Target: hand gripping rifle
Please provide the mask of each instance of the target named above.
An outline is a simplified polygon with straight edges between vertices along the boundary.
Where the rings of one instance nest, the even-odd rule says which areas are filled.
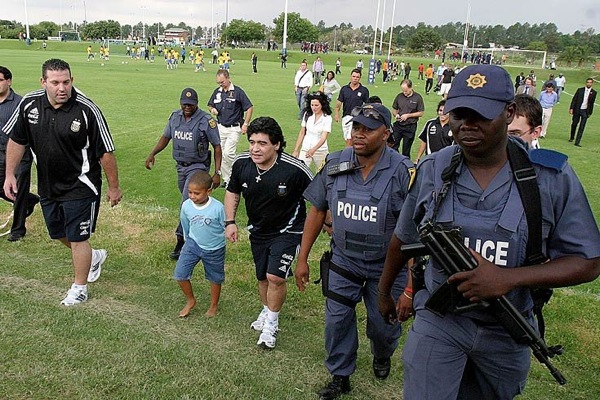
[[[559,370],[552,364],[549,358],[563,353],[562,346],[547,346],[545,342],[509,300],[504,296],[475,303],[471,303],[458,292],[455,286],[445,283],[436,290],[427,302],[426,307],[432,312],[442,315],[449,311],[460,313],[484,309],[493,315],[517,343],[528,345],[539,362],[545,365],[558,383],[563,386],[567,381]],[[419,229],[422,244],[409,244],[402,247],[403,253],[409,258],[425,254],[429,254],[444,271],[450,276],[456,273],[475,269],[478,265],[477,261],[463,243],[459,228],[445,230],[429,221]]]

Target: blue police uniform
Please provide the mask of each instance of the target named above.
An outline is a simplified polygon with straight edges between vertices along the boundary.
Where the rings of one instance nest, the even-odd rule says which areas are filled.
[[[176,165],[178,176],[178,187],[182,195],[182,202],[188,198],[188,185],[190,177],[198,170],[209,171],[211,163],[211,152],[209,147],[211,144],[214,146],[220,145],[220,139],[216,123],[209,114],[199,109],[198,109],[187,122],[182,110],[177,110],[172,113],[162,135],[173,142],[173,157],[178,165]],[[177,228],[176,235],[183,236],[181,224]]]
[[[450,313],[440,317],[425,309],[424,305],[435,289],[448,279],[446,274],[432,259],[425,273],[426,289],[415,294],[413,305],[417,314],[403,351],[405,399],[428,399],[485,398],[512,399],[524,389],[530,363],[530,351],[526,345],[517,344],[494,318],[483,311],[474,311],[458,315]],[[483,192],[464,164],[458,167],[456,177],[434,220],[442,226],[461,226],[465,245],[480,253],[486,259],[500,267],[512,268],[524,265],[528,232],[526,218],[520,196],[508,160]],[[568,255],[576,255],[588,259],[600,256],[600,235],[582,186],[564,157],[557,156],[557,152],[539,152],[529,156],[536,173],[541,196],[543,241],[542,250],[551,260]],[[441,173],[449,164],[456,146],[450,146],[425,158],[419,166],[416,182],[403,208],[394,234],[405,244],[419,241],[417,227],[432,217],[436,197],[442,186]],[[505,295],[533,326],[532,301],[528,288],[517,288]]]
[[[401,325],[387,325],[377,310],[377,285],[382,272],[388,245],[401,208],[407,195],[414,171],[414,165],[409,159],[386,147],[380,159],[367,179],[363,180],[360,169],[339,176],[328,176],[327,167],[347,161],[355,161],[354,150],[350,148],[329,155],[326,164],[306,190],[304,196],[318,210],[330,210],[332,215],[333,234],[332,239],[332,263],[365,283],[360,284],[329,269],[328,289],[356,304],[364,298],[367,314],[367,326],[366,333],[371,342],[371,351],[375,358],[390,358],[396,349],[401,332]],[[357,321],[354,307],[326,298],[325,345],[328,354],[325,364],[332,375],[349,376],[355,371],[358,344]],[[407,277],[405,272],[397,277],[392,293],[396,301],[406,284]]]

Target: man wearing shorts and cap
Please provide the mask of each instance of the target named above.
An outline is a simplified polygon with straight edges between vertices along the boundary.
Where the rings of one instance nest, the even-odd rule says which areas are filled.
[[[188,199],[188,186],[191,176],[199,170],[209,172],[211,165],[211,152],[209,147],[212,146],[214,153],[215,170],[212,176],[214,188],[219,187],[220,183],[222,153],[219,134],[216,121],[209,114],[198,108],[198,93],[192,88],[185,88],[182,92],[180,98],[180,109],[172,112],[163,133],[145,161],[145,166],[149,170],[155,165],[155,156],[159,153],[173,140],[173,157],[176,162],[176,166],[178,178],[178,188],[182,195],[182,202]],[[177,242],[175,248],[169,255],[170,259],[177,260],[185,241],[181,224],[179,222],[176,231]]]
[[[392,355],[397,347],[401,331],[400,325],[387,325],[379,313],[377,307],[377,285],[382,272],[388,244],[414,176],[414,166],[411,160],[386,145],[391,131],[391,113],[383,104],[368,103],[351,110],[352,146],[329,155],[324,166],[304,193],[304,197],[312,204],[306,220],[296,271],[296,284],[301,292],[309,282],[308,256],[311,248],[324,225],[333,227],[332,242],[332,257],[326,270],[321,268],[323,291],[326,297],[325,312],[325,345],[327,353],[325,364],[333,378],[319,393],[320,399],[333,399],[351,390],[349,376],[355,372],[358,344],[356,305],[364,300],[367,313],[366,334],[370,341],[373,358],[373,373],[377,379],[386,379],[390,371]],[[407,277],[404,272],[394,279],[392,295],[395,302],[401,297],[413,297],[408,293],[402,296]]]
[[[515,117],[514,88],[509,74],[502,67],[491,65],[473,65],[465,68],[457,75],[449,92],[445,108],[450,114],[450,125],[457,145],[449,146],[423,159],[419,165],[415,184],[403,208],[390,244],[379,288],[379,310],[388,323],[406,320],[412,310],[401,307],[397,314],[395,302],[389,297],[397,274],[408,257],[401,251],[401,245],[420,241],[418,230],[425,223],[432,223],[445,229],[460,228],[464,243],[470,249],[478,265],[475,269],[450,275],[432,258],[426,268],[423,288],[413,287],[415,318],[403,350],[404,376],[404,399],[512,399],[524,391],[532,355],[529,346],[516,342],[487,308],[458,313],[458,299],[463,297],[472,304],[504,295],[535,330],[531,288],[549,288],[575,285],[595,279],[600,273],[600,235],[582,186],[565,157],[546,157],[540,149],[537,157],[530,155],[521,141],[507,135],[508,127]],[[541,237],[532,238],[528,231],[529,222],[511,164],[517,160],[529,161],[540,196],[539,213],[532,224],[538,224]],[[443,282],[451,283],[459,296],[448,296],[449,312],[439,315],[426,308],[425,303]],[[534,240],[540,247],[532,252],[528,245],[528,240]]]

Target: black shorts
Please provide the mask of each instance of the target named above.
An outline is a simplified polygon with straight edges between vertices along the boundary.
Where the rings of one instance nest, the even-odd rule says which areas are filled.
[[[70,242],[82,242],[88,240],[95,229],[100,202],[100,196],[93,196],[87,198],[63,201],[58,201],[42,198],[40,202],[48,231],[51,238],[56,239],[66,238]]]
[[[284,234],[273,239],[265,240],[258,240],[250,238],[251,248],[256,270],[256,276],[259,281],[267,280],[267,274],[271,274],[279,277],[285,279],[292,275],[292,264],[298,252],[301,239],[301,235],[293,234]]]

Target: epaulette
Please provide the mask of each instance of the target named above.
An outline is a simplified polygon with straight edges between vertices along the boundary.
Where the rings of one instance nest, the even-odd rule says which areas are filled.
[[[568,160],[568,156],[562,153],[553,150],[545,149],[534,149],[529,152],[530,161],[534,164],[537,164],[542,166],[556,170],[557,172],[561,172],[566,165]]]
[[[416,167],[414,163],[408,158],[404,158],[402,162],[405,166],[410,177],[409,182],[408,189],[410,190],[415,180],[416,176]]]

